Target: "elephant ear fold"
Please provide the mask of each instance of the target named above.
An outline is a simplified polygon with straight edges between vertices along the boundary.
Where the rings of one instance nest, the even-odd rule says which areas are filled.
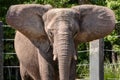
[[[97,39],[102,38],[107,35],[111,33],[115,26],[115,16],[113,12],[113,11],[106,7],[94,5],[82,5],[78,6],[75,6],[71,8],[79,12],[79,30],[80,28],[77,38],[80,42],[85,42]]]
[[[6,16],[6,20],[7,24],[8,24],[13,28],[17,30],[25,35],[30,37],[34,37],[38,38],[42,36],[45,36],[44,25],[44,23],[42,17],[44,14],[45,13],[50,9],[53,7],[51,5],[47,5],[33,4],[21,4],[19,5],[12,5],[9,9]]]

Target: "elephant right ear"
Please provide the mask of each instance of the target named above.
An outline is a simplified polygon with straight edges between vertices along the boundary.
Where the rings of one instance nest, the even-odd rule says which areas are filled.
[[[105,37],[106,36],[112,32],[115,27],[115,16],[114,12],[110,9],[106,7],[94,5],[78,5],[80,6],[75,6],[71,8],[73,9],[79,13],[79,29],[80,29],[78,34],[76,38],[81,42],[86,42],[101,38]]]
[[[46,36],[44,28],[44,23],[42,17],[44,14],[45,13],[50,9],[53,7],[51,5],[47,5],[33,4],[21,4],[19,5],[12,5],[9,9],[7,13],[6,18],[7,24],[8,24],[13,28],[17,30],[22,33],[28,37],[40,38],[41,37]]]

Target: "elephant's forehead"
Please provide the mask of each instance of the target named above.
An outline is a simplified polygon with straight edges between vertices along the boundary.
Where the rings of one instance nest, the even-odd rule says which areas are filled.
[[[56,9],[52,9],[48,11],[48,13],[53,14],[59,16],[60,16],[63,15],[61,16],[66,15],[73,15],[77,12],[69,8],[58,8],[60,9],[56,8]]]

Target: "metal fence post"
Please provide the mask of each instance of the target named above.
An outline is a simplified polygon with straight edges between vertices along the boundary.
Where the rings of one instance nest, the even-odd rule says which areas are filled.
[[[90,42],[90,80],[104,80],[104,43],[103,39],[98,39],[100,40],[95,40]]]
[[[3,30],[2,26],[3,24],[1,20],[0,22],[0,80],[3,80],[3,39],[2,41],[3,37]]]

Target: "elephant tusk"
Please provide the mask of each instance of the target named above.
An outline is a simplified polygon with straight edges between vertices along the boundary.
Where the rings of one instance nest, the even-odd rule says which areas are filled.
[[[77,56],[76,55],[73,56],[75,61],[76,59],[77,61]]]
[[[76,60],[77,60],[77,53],[74,49],[73,59]]]
[[[54,55],[53,60],[56,61],[57,57],[57,55]]]

